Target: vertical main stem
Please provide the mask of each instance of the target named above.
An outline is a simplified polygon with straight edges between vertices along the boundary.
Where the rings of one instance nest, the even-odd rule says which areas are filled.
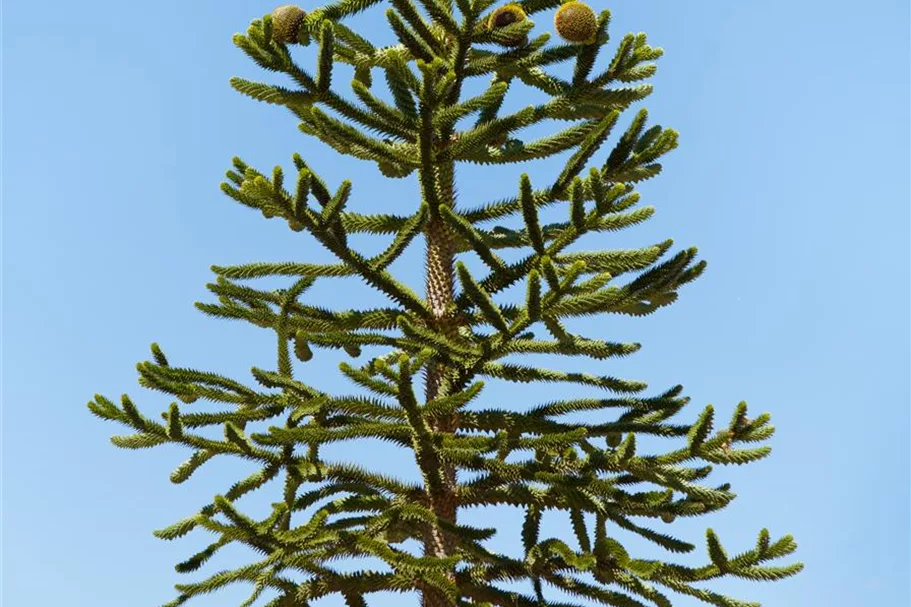
[[[431,217],[425,229],[426,245],[426,295],[434,323],[433,329],[450,335],[455,328],[454,301],[454,239],[449,227],[442,221],[437,209],[431,209]],[[454,466],[444,464],[444,494],[430,503],[437,517],[455,524],[457,515],[456,474]],[[453,539],[442,533],[438,526],[429,527],[425,540],[425,555],[443,557],[453,554],[455,548]],[[426,398],[427,402],[440,395],[448,369],[440,363],[433,363],[426,374]],[[447,205],[453,205],[454,192],[452,187],[453,167],[451,163],[444,166],[428,169],[435,173],[433,181],[439,184]],[[452,603],[438,592],[429,589],[422,592],[422,607],[450,607]],[[434,428],[436,432],[454,433],[456,426],[455,417],[436,422]]]
[[[438,215],[430,219],[426,228],[426,295],[435,324],[433,328],[447,334],[451,331],[452,317],[454,270],[454,257],[451,234]],[[438,364],[431,368],[427,378],[426,395],[428,401],[438,396],[445,371]]]

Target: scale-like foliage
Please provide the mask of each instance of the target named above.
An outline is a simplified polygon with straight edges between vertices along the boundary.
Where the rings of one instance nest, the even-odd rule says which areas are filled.
[[[699,587],[699,583],[723,576],[775,581],[798,572],[802,565],[772,566],[765,564],[797,549],[790,535],[774,542],[763,529],[753,550],[730,556],[713,530],[706,533],[708,564],[697,567],[631,556],[613,530],[635,534],[672,553],[691,552],[695,545],[654,529],[650,523],[706,514],[727,506],[735,497],[728,485],[701,485],[716,465],[751,463],[768,455],[766,441],[774,431],[766,414],[750,419],[742,403],[728,426],[716,431],[715,409],[709,406],[691,422],[671,422],[689,402],[678,387],[647,397],[645,383],[604,375],[558,371],[508,360],[511,355],[556,354],[605,360],[634,353],[640,346],[570,333],[565,318],[606,314],[647,315],[676,301],[680,288],[697,278],[706,266],[691,248],[670,255],[671,241],[631,250],[568,250],[581,239],[634,226],[650,218],[654,209],[640,206],[635,184],[659,174],[661,158],[678,145],[676,131],[648,123],[644,108],[621,128],[620,117],[652,91],[647,81],[663,51],[648,45],[644,34],[624,36],[598,71],[600,52],[609,46],[607,10],[582,44],[551,43],[549,34],[536,35],[532,16],[559,8],[559,0],[528,0],[499,8],[483,0],[392,0],[384,15],[399,44],[379,48],[342,21],[377,4],[379,0],[342,0],[306,13],[288,5],[256,21],[234,41],[258,66],[288,75],[295,89],[234,78],[232,87],[251,98],[286,107],[300,122],[300,130],[342,153],[374,163],[391,179],[417,172],[421,196],[395,214],[360,214],[347,209],[357,190],[346,180],[333,190],[310,163],[294,155],[295,177],[286,179],[280,167],[264,174],[235,157],[222,189],[231,199],[312,236],[338,259],[330,266],[296,262],[214,266],[216,303],[197,303],[205,314],[249,322],[276,334],[276,369],[252,369],[256,388],[211,372],[173,366],[157,344],[152,344],[152,360],[138,364],[141,385],[176,397],[158,421],[145,417],[127,395],[118,406],[99,394],[88,406],[95,415],[130,427],[133,433],[112,438],[115,445],[132,450],[179,443],[192,451],[170,478],[183,484],[216,456],[231,455],[256,463],[259,469],[157,536],[171,541],[201,527],[218,539],[176,567],[179,572],[197,572],[222,547],[239,542],[259,552],[260,561],[179,586],[173,606],[237,582],[253,586],[247,606],[268,595],[272,607],[303,607],[324,596],[339,595],[349,607],[366,607],[376,592],[418,592],[425,607],[463,606],[564,607],[586,604],[670,607],[674,593],[723,607],[751,605]],[[498,165],[551,157],[572,151],[555,175],[522,176],[509,198],[465,208],[456,205],[455,163]],[[367,438],[380,439],[412,452],[422,478],[416,485],[375,471],[367,463],[330,461],[320,447]],[[483,407],[484,376],[512,382],[566,382],[592,387],[597,396],[503,409]],[[388,353],[339,369],[360,392],[350,395],[326,394],[295,377],[292,355],[303,363],[331,348],[357,360],[364,346],[383,346]],[[463,525],[457,515],[466,508],[503,504],[523,511],[522,556],[515,559],[488,548],[496,530]],[[307,290],[317,281],[355,277],[389,299],[387,307],[337,310],[306,301]],[[420,235],[427,244],[427,293],[418,295],[388,270]],[[283,481],[282,497],[262,520],[243,514],[237,500],[277,478]],[[502,103],[516,81],[547,94],[549,101],[506,113]],[[347,237],[358,232],[389,236],[389,245],[373,257],[354,250]],[[548,537],[541,518],[547,510],[564,513],[575,539]],[[644,453],[636,437],[675,439],[681,446],[663,454]],[[555,120],[569,123],[535,141],[519,141],[521,130]],[[290,52],[298,44],[318,47],[314,73],[297,64]],[[261,290],[247,282],[265,276],[294,278],[288,289]],[[336,561],[353,558],[382,564],[343,573]],[[354,66],[351,94],[343,95],[338,63]],[[462,95],[466,81],[487,78],[488,88],[472,98]],[[190,406],[199,399],[227,405],[221,412],[193,412]],[[542,223],[544,209],[563,204],[566,221]],[[503,292],[514,284],[524,287],[520,303],[508,301]],[[570,421],[580,411],[603,416],[596,424]],[[544,69],[569,63],[571,81]],[[480,274],[461,261],[473,254],[483,262]],[[503,584],[523,581],[533,593],[507,590]],[[552,598],[554,588],[575,597],[572,604]],[[514,249],[509,263],[494,251]],[[215,426],[222,439],[198,433]],[[510,219],[522,221],[519,229],[501,224]]]

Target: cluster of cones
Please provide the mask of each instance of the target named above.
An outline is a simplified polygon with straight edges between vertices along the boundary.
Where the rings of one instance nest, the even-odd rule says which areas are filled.
[[[557,32],[564,40],[573,44],[591,44],[596,41],[598,26],[598,19],[592,8],[580,0],[571,0],[561,5],[554,18],[554,25]],[[523,21],[528,18],[519,4],[510,4],[499,8],[490,15],[488,22],[488,28],[492,30]],[[515,46],[524,43],[524,39],[514,41]]]
[[[565,41],[574,44],[593,44],[596,40],[598,28],[598,19],[592,8],[580,0],[569,0],[559,8],[554,19],[554,25],[557,32]],[[306,15],[305,11],[294,5],[284,5],[275,9],[272,13],[274,39],[284,43],[295,43],[298,39],[298,33]],[[526,14],[519,4],[510,4],[497,9],[490,15],[487,25],[490,31],[527,20]],[[525,43],[525,38],[508,41],[512,45],[517,46]]]

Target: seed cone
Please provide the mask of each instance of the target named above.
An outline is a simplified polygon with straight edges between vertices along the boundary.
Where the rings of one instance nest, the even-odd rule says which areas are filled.
[[[504,27],[522,21],[526,18],[526,14],[520,6],[516,5],[508,5],[499,8],[491,14],[488,23],[489,29]]]
[[[577,0],[573,0],[562,5],[555,15],[554,23],[557,33],[566,41],[575,44],[591,44],[595,42],[598,30],[598,20],[593,10],[586,4]]]
[[[288,44],[297,42],[300,28],[306,14],[301,8],[295,5],[284,5],[274,9],[271,14],[273,22],[273,39],[280,42]]]
[[[490,16],[488,20],[488,29],[491,31],[498,28],[504,28],[510,25],[524,21],[527,17],[523,9],[519,5],[511,4],[496,9]],[[510,40],[505,43],[511,46],[519,46],[525,42],[525,36]]]

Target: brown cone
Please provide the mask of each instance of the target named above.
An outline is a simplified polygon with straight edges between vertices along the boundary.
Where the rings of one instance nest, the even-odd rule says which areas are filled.
[[[302,9],[295,5],[284,5],[274,9],[271,15],[273,22],[273,39],[280,42],[288,44],[297,42],[300,28],[306,14]]]
[[[490,16],[488,20],[488,29],[492,30],[505,27],[525,20],[527,17],[523,9],[518,4],[511,4],[496,9]],[[504,43],[510,46],[519,46],[525,42],[525,36],[510,40]]]
[[[562,5],[556,14],[554,22],[557,33],[565,40],[574,44],[591,44],[595,42],[598,29],[598,20],[593,10],[586,4],[577,0],[573,0]]]

